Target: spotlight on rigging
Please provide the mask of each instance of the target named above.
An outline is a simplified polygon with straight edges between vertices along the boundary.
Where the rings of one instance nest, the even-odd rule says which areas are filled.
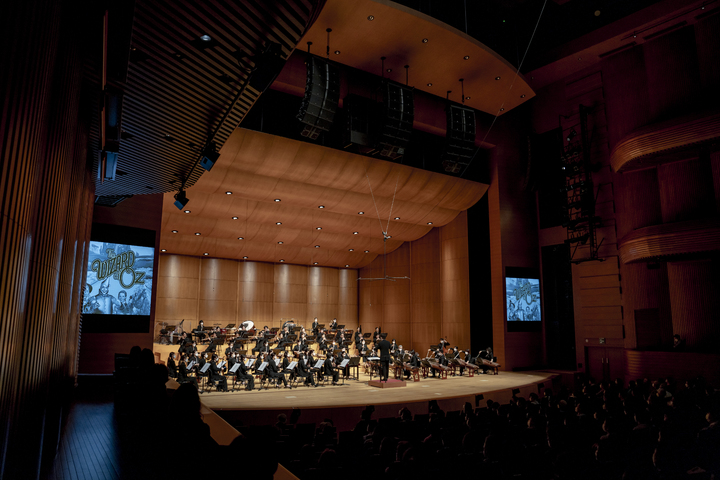
[[[216,150],[215,142],[211,142],[206,149],[202,152],[202,158],[200,162],[200,166],[207,171],[210,171],[216,162],[219,158],[220,154]]]
[[[175,200],[174,205],[180,210],[182,210],[189,201],[184,190],[181,190],[174,196]]]

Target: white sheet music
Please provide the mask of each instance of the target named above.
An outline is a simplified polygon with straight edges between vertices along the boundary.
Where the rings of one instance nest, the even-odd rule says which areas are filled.
[[[189,370],[193,368],[194,367],[196,362],[195,361],[191,361],[191,363],[187,366],[187,370]]]
[[[338,368],[342,368],[346,367],[349,362],[349,359],[345,359],[339,364]]]
[[[268,364],[267,362],[262,362],[262,364],[258,367],[257,371],[260,372],[264,371]]]
[[[378,361],[381,359],[378,357],[367,357],[367,360],[370,361]]]
[[[236,373],[240,365],[240,363],[237,363],[233,365],[234,366],[230,368],[229,373]]]
[[[318,369],[322,367],[324,363],[324,360],[320,359],[321,360],[317,360],[317,361],[313,368],[314,368]]]
[[[294,369],[297,365],[297,361],[293,361],[288,365],[287,369],[290,370]]]
[[[224,360],[220,363],[219,368],[223,368],[227,362],[227,361]]]
[[[210,367],[210,363],[208,362],[201,368],[200,373],[205,373]]]
[[[254,364],[255,360],[256,359],[248,359],[246,362],[246,367],[250,367]]]

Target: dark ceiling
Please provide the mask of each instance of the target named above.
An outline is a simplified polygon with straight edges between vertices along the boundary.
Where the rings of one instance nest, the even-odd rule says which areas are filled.
[[[398,0],[395,2],[436,18],[472,36],[492,49],[514,66],[518,66],[527,48],[541,13],[542,15],[526,59],[522,67],[522,73],[543,66],[537,62],[540,54],[618,20],[660,1],[656,0],[507,0],[488,1],[468,0]]]

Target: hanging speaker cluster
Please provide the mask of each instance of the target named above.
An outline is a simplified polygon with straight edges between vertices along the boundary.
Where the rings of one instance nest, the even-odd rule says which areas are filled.
[[[307,61],[307,71],[305,93],[297,118],[304,126],[301,135],[314,140],[323,132],[330,131],[338,106],[340,90],[339,71],[337,67],[326,60],[311,55]]]
[[[394,160],[404,155],[405,149],[409,143],[411,137],[414,117],[414,109],[413,88],[408,86],[385,80],[382,85],[383,93],[383,99],[382,114],[378,139],[378,146],[379,154]]]
[[[446,110],[447,129],[446,132],[446,145],[442,163],[446,172],[453,173],[459,173],[463,165],[468,165],[475,152],[475,138],[476,134],[475,121],[475,113],[472,108],[450,103]]]

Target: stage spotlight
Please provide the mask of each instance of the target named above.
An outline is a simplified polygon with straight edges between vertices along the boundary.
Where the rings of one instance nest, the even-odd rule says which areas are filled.
[[[215,142],[211,142],[209,146],[204,150],[202,154],[203,156],[200,162],[200,166],[207,171],[210,171],[218,159],[220,155],[216,150]]]
[[[568,135],[566,140],[569,142],[576,136],[577,136],[577,133],[575,129],[573,128]]]
[[[180,210],[182,210],[189,201],[184,190],[181,190],[174,196],[175,200],[174,205]]]

